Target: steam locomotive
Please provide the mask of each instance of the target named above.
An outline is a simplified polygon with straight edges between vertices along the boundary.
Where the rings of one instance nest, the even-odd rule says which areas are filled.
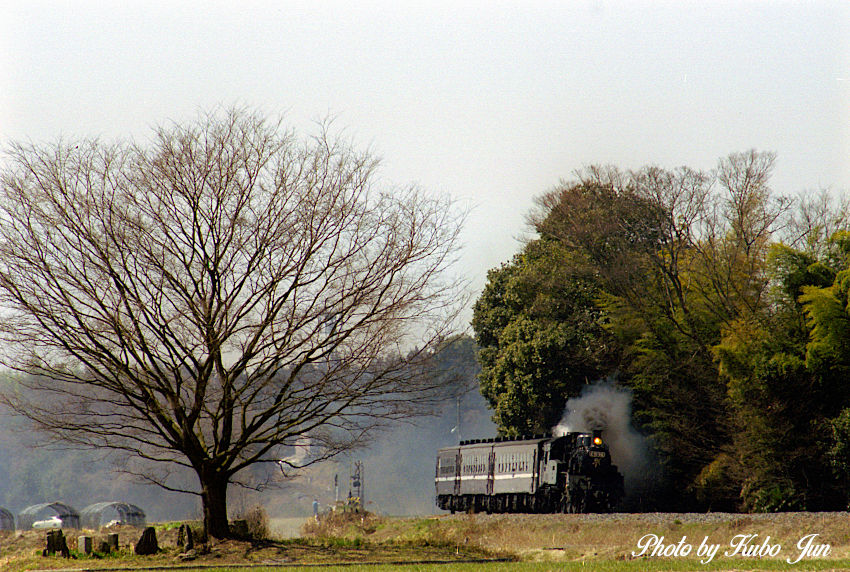
[[[498,438],[494,439],[463,441],[457,446],[443,448],[438,451],[436,466],[436,504],[441,510],[496,513],[517,512],[541,513],[562,512],[579,513],[612,511],[624,494],[623,478],[611,461],[610,452],[600,430],[591,433],[575,432],[557,437],[539,437],[510,440]]]

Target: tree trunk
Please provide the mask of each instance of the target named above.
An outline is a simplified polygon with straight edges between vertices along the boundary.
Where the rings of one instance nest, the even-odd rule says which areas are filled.
[[[203,507],[204,527],[207,534],[215,538],[221,539],[229,537],[229,531],[227,509],[227,492],[228,478],[216,473],[198,473],[201,482]]]

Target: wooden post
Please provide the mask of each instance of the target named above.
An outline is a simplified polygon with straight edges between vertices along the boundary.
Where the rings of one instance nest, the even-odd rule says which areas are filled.
[[[115,551],[116,553],[119,549],[119,537],[118,533],[111,533],[107,535],[107,544],[109,545],[110,551]]]
[[[78,537],[78,546],[77,550],[82,553],[86,555],[91,555],[92,551],[92,537],[88,536],[82,535]]]
[[[66,558],[70,558],[70,551],[68,548],[66,540],[61,529],[56,529],[48,532],[46,539],[46,547],[43,552],[43,556],[52,556],[57,553]]]
[[[178,533],[177,546],[187,551],[194,549],[194,536],[191,527],[186,524],[181,524]]]
[[[158,543],[154,527],[146,527],[135,547],[135,553],[138,555],[149,555],[156,554],[159,550]]]

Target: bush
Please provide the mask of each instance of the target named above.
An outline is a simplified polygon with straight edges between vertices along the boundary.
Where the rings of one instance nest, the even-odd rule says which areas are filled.
[[[747,508],[753,512],[779,512],[798,511],[803,510],[803,503],[800,495],[795,490],[791,484],[783,483],[768,484],[758,488],[754,486],[752,490],[746,491],[751,493]]]
[[[259,505],[255,505],[236,514],[230,526],[231,532],[235,537],[251,540],[264,540],[270,537],[269,520],[264,508]]]
[[[320,537],[345,537],[350,539],[374,533],[383,521],[381,517],[367,511],[347,511],[337,510],[321,515],[318,521],[311,519],[303,525],[302,532],[305,536]]]

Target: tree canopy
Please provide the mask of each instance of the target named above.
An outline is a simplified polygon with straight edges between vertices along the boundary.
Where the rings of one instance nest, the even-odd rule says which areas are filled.
[[[600,292],[598,281],[586,263],[568,253],[558,241],[544,238],[531,243],[510,262],[488,273],[488,283],[474,307],[473,325],[476,335],[482,372],[479,376],[481,391],[494,409],[494,419],[503,435],[515,436],[548,432],[559,420],[567,397],[578,395],[582,386],[602,375],[606,368],[608,338],[601,324],[602,310],[594,303]]]
[[[123,451],[147,463],[127,468],[169,489],[168,466],[184,466],[197,473],[208,533],[218,537],[228,535],[226,489],[248,466],[285,460],[298,439],[310,438],[316,458],[328,458],[365,440],[373,426],[422,412],[447,380],[427,374],[427,357],[450,332],[462,300],[458,283],[449,274],[462,217],[450,199],[430,196],[415,188],[378,188],[375,175],[379,161],[332,134],[325,124],[314,137],[302,141],[294,132],[247,109],[201,114],[194,122],[158,128],[147,145],[82,140],[45,146],[14,144],[9,148],[0,197],[0,299],[4,365],[24,373],[15,389],[4,393],[4,400],[47,431],[71,443]]]
[[[658,502],[670,509],[763,510],[842,508],[848,497],[834,484],[834,470],[846,471],[846,415],[850,394],[842,381],[850,365],[850,332],[846,310],[848,302],[847,206],[824,193],[793,199],[775,194],[769,184],[776,156],[751,150],[723,157],[710,173],[684,167],[670,170],[652,166],[633,171],[594,165],[541,196],[529,219],[538,235],[510,262],[493,271],[476,306],[474,326],[480,349],[482,390],[495,407],[494,419],[506,434],[521,428],[549,429],[568,398],[578,394],[583,383],[614,375],[633,390],[635,422],[649,435],[666,473]],[[566,328],[570,335],[552,335]]]

